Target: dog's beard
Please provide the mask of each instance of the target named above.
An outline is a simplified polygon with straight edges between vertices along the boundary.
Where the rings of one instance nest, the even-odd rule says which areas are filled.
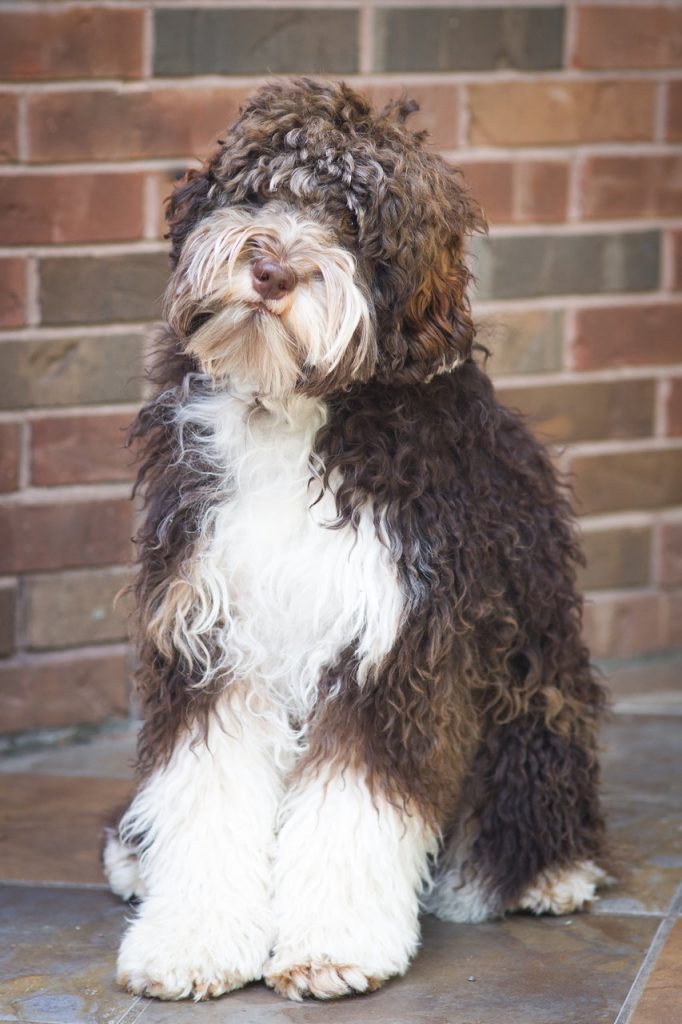
[[[169,323],[186,341],[187,351],[195,357],[204,371],[218,381],[229,379],[263,396],[282,397],[306,384],[318,390],[368,376],[377,360],[369,304],[357,282],[355,260],[349,252],[338,245],[322,226],[299,213],[273,204],[257,209],[231,208],[216,212],[200,224],[188,238],[168,293],[166,308]],[[280,261],[297,276],[295,288],[280,298],[264,300],[254,288],[253,263],[262,258]]]

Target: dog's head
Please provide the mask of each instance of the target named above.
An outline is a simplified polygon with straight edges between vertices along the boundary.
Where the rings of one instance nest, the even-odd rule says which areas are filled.
[[[168,212],[175,270],[168,292],[167,314],[170,325],[199,366],[217,380],[231,378],[262,394],[282,396],[294,390],[323,395],[376,375],[387,381],[415,383],[450,369],[470,356],[474,333],[465,292],[469,277],[462,251],[464,237],[483,226],[477,207],[469,198],[454,168],[423,147],[424,137],[409,130],[403,122],[417,105],[407,100],[395,102],[376,115],[364,99],[344,84],[300,79],[269,84],[252,96],[225,140],[203,169],[190,172],[169,201]]]

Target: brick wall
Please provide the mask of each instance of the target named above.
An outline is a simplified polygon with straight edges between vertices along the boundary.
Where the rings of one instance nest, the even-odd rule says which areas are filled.
[[[563,446],[559,458],[574,474],[589,563],[582,582],[589,593],[586,629],[597,657],[628,657],[682,645],[682,71],[682,9],[679,4],[438,3],[320,2],[123,2],[119,3],[8,3],[0,11],[0,490],[0,729],[8,733],[97,721],[127,713],[129,664],[124,608],[111,608],[131,555],[130,464],[121,447],[122,432],[141,398],[145,326],[156,314],[167,271],[161,201],[183,168],[205,154],[254,84],[268,72],[322,71],[346,76],[382,102],[405,86],[425,108],[418,120],[432,132],[433,144],[463,167],[491,222],[491,236],[476,245],[477,311],[501,397],[533,416],[541,435]]]

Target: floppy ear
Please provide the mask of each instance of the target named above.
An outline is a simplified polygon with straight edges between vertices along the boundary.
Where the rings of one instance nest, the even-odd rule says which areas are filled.
[[[176,267],[185,239],[203,217],[209,213],[212,205],[211,192],[214,182],[213,172],[209,166],[188,170],[166,203],[166,218],[170,229],[165,237],[171,240],[171,261]]]
[[[432,216],[427,232],[430,244],[425,247],[425,268],[408,302],[402,322],[406,356],[402,376],[411,383],[429,379],[435,374],[448,371],[471,356],[474,345],[475,329],[471,316],[468,292],[471,275],[465,259],[464,242],[473,234],[486,231],[486,225],[481,211],[464,186],[457,171],[441,159],[432,157],[430,181],[432,191]]]
[[[441,262],[432,268],[411,301],[402,325],[407,349],[404,371],[411,383],[429,379],[436,374],[448,371],[471,356],[474,340],[475,330],[466,293],[470,274],[459,253],[444,253]]]

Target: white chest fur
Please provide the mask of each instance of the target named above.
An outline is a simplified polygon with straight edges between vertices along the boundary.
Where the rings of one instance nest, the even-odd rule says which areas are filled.
[[[320,490],[315,480],[311,486],[310,454],[315,435],[326,417],[323,403],[298,396],[283,407],[249,413],[249,405],[238,396],[226,394],[203,398],[182,409],[182,419],[210,429],[205,452],[225,482],[213,508],[207,511],[201,544],[193,567],[194,587],[199,590],[201,612],[193,627],[206,630],[222,622],[222,659],[240,677],[277,693],[297,717],[304,716],[314,702],[321,671],[334,663],[346,646],[356,643],[360,654],[359,684],[392,647],[404,608],[396,568],[376,534],[369,508],[364,511],[358,528],[329,529],[336,515],[333,497],[328,491],[314,504]]]

